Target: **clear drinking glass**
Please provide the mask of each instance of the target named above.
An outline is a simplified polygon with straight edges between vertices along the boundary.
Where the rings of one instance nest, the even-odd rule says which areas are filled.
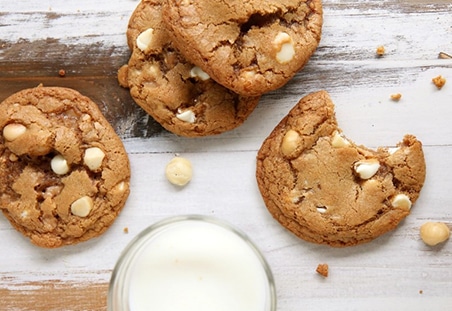
[[[201,311],[207,310],[244,311],[276,311],[276,293],[273,276],[270,267],[258,249],[245,234],[224,222],[212,217],[196,215],[170,217],[150,226],[135,237],[123,251],[112,273],[108,296],[108,311],[164,311],[168,310]]]

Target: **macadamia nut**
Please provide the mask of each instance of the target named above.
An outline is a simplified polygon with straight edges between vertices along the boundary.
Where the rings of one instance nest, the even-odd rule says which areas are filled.
[[[283,138],[281,149],[282,153],[286,156],[288,156],[294,152],[299,144],[300,144],[301,138],[298,132],[293,130],[288,130]]]
[[[137,37],[136,42],[137,46],[140,50],[144,52],[149,46],[151,44],[153,37],[154,29],[150,28],[140,33],[141,34]]]
[[[335,131],[332,138],[332,146],[335,148],[340,148],[345,147],[350,145],[350,142],[339,133],[340,132]]]
[[[412,203],[410,199],[407,195],[403,194],[398,194],[393,198],[392,203],[391,203],[394,208],[401,208],[409,210],[411,209]]]
[[[56,156],[52,158],[50,165],[53,172],[58,175],[63,175],[68,173],[70,169],[65,158],[61,155],[56,155]]]
[[[450,234],[450,230],[448,226],[444,223],[438,222],[425,222],[420,228],[420,235],[425,244],[432,246],[439,244],[445,241],[449,238]]]
[[[87,167],[92,171],[95,171],[101,167],[105,154],[100,148],[96,147],[92,147],[85,150],[84,158],[84,162]]]
[[[277,51],[276,56],[277,61],[282,64],[286,63],[292,60],[295,54],[294,43],[290,35],[284,32],[279,32],[275,38],[272,43],[275,47],[276,51]]]
[[[76,216],[80,217],[84,217],[88,216],[94,206],[92,198],[88,196],[84,196],[74,201],[71,205],[71,213]]]
[[[27,129],[26,128],[24,125],[20,124],[13,123],[5,126],[3,130],[3,134],[4,138],[8,141],[13,141],[25,133]]]
[[[192,166],[190,161],[184,158],[180,157],[174,157],[167,165],[165,171],[165,175],[169,182],[175,185],[179,186],[183,186],[187,184],[192,178]]]

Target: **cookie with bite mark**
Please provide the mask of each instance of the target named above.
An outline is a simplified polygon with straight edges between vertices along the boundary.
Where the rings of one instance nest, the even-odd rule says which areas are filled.
[[[310,242],[338,247],[352,246],[370,241],[395,228],[407,216],[419,196],[425,180],[426,168],[421,142],[412,135],[405,135],[395,148],[387,148],[381,147],[375,150],[356,144],[346,137],[339,128],[335,117],[334,106],[326,90],[306,95],[275,128],[265,140],[258,152],[256,174],[259,189],[268,210],[279,223],[302,239]]]

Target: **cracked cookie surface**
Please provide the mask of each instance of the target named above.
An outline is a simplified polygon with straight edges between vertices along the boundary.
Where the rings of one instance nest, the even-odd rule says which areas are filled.
[[[127,33],[128,44],[132,51],[128,64],[120,70],[118,79],[122,85],[130,88],[130,93],[137,104],[141,107],[168,131],[181,136],[195,137],[219,134],[242,125],[258,104],[259,96],[241,96],[215,82],[202,70],[185,59],[171,41],[161,18],[163,0],[142,0],[130,18]]]
[[[52,248],[77,243],[100,235],[111,225],[124,205],[129,193],[130,170],[128,157],[120,139],[94,102],[74,90],[60,87],[39,87],[21,91],[10,96],[0,104],[0,128],[2,132],[0,139],[0,209],[13,226],[38,246]]]
[[[292,0],[252,1],[230,0],[168,0],[163,10],[163,18],[175,43],[186,58],[201,68],[219,83],[242,95],[259,95],[277,89],[289,81],[307,62],[319,44],[323,19],[321,0]]]
[[[409,215],[412,204],[417,200],[424,182],[426,169],[421,143],[413,135],[406,135],[395,148],[385,148],[381,147],[376,150],[357,145],[343,135],[337,124],[334,112],[334,106],[327,92],[319,91],[303,98],[275,128],[262,144],[257,156],[256,176],[259,188],[267,208],[276,220],[299,237],[311,242],[338,247],[350,246],[370,241],[396,227],[402,219]]]

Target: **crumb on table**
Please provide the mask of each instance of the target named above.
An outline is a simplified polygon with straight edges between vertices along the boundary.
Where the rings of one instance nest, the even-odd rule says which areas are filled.
[[[60,77],[64,77],[66,74],[65,70],[64,69],[60,69],[58,73]]]
[[[399,101],[401,99],[402,95],[403,94],[397,93],[393,94],[392,93],[390,97],[391,99],[391,100],[395,101]]]
[[[443,76],[439,75],[435,77],[432,80],[432,81],[438,89],[440,89],[445,85],[446,81],[446,80]]]
[[[124,227],[123,231],[126,235],[127,233],[128,235],[129,231],[128,227]]]
[[[383,46],[378,46],[376,50],[376,52],[377,56],[381,57],[382,56],[385,54],[385,47]]]
[[[324,277],[328,277],[328,272],[329,268],[328,264],[318,264],[316,271],[316,272]]]

